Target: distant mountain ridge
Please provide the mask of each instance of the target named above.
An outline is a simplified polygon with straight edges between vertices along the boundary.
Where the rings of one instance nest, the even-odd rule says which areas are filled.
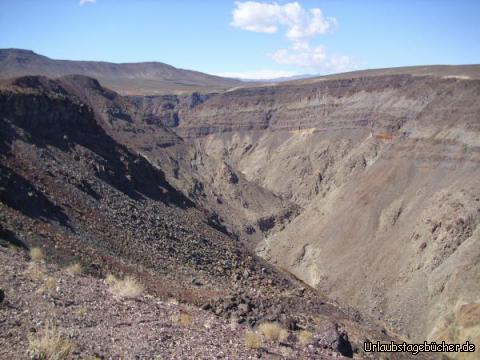
[[[244,84],[241,80],[220,77],[195,71],[181,69],[159,62],[123,63],[113,63],[97,61],[87,61],[55,60],[29,50],[17,49],[0,49],[0,78],[11,78],[28,75],[40,75],[54,78],[67,75],[83,75],[95,78],[103,85],[125,95],[152,95],[169,93],[204,92],[211,92],[224,90]]]

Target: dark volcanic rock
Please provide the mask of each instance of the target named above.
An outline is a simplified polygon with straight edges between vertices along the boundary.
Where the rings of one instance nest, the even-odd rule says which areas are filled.
[[[352,346],[349,340],[348,335],[345,331],[339,331],[338,325],[334,324],[336,325],[330,327],[322,334],[317,343],[320,346],[324,348],[328,348],[338,352],[344,356],[349,357],[353,357],[353,351]]]

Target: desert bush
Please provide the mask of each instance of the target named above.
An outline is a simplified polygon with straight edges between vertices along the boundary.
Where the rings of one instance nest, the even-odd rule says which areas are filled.
[[[281,341],[285,340],[288,336],[288,331],[283,328],[278,324],[277,323],[265,322],[267,323],[262,323],[259,327],[259,331],[268,339],[275,342],[277,341]]]
[[[118,298],[135,298],[141,295],[143,291],[143,287],[134,277],[128,276],[123,279],[119,279],[112,275],[106,277],[106,282],[110,285],[110,289],[113,294]]]
[[[44,261],[44,255],[42,249],[38,247],[33,247],[35,248],[31,248],[29,253],[30,255],[31,260],[35,262],[40,262]]]
[[[261,347],[262,343],[262,341],[261,337],[258,333],[248,330],[250,331],[246,331],[245,336],[245,345],[249,348],[253,349],[257,349]]]
[[[75,263],[73,264],[72,264],[66,268],[67,273],[71,275],[71,276],[80,275],[82,272],[82,268],[80,264],[79,263]]]
[[[67,358],[71,353],[75,345],[69,340],[63,337],[56,328],[49,325],[46,326],[42,333],[37,337],[29,337],[29,354],[33,359],[48,360],[62,360]]]
[[[305,330],[301,330],[298,335],[298,340],[303,346],[308,345],[311,341],[313,334],[310,332]]]

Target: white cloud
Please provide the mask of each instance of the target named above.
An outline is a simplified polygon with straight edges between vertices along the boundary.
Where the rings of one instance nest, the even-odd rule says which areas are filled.
[[[94,3],[97,1],[95,0],[80,0],[79,4],[82,5],[88,4],[90,3]]]
[[[306,68],[308,72],[334,72],[351,70],[355,68],[354,62],[350,57],[343,55],[330,55],[324,45],[310,46],[311,42],[315,36],[326,33],[336,28],[337,20],[332,17],[325,17],[320,8],[305,9],[298,1],[281,5],[275,2],[267,3],[252,1],[236,2],[232,15],[231,26],[249,31],[267,33],[275,33],[284,28],[286,38],[291,44],[289,48],[275,51],[271,56],[274,61],[282,65],[291,65]]]
[[[264,3],[252,1],[245,2],[236,2],[236,7],[233,12],[233,18],[230,25],[241,29],[255,32],[274,33],[282,26],[286,28],[286,36],[292,40],[298,40],[310,38],[316,35],[325,33],[336,25],[336,19],[324,17],[321,9],[315,8],[308,11],[303,8],[298,2],[294,2],[281,5],[277,3]]]
[[[289,49],[281,49],[272,54],[272,59],[279,64],[284,65],[295,65],[314,70],[326,73],[347,71],[355,69],[356,65],[353,60],[348,56],[342,55],[338,56],[329,54],[325,46],[321,45],[312,48],[308,43],[298,44],[300,43],[296,43]]]
[[[299,73],[290,71],[276,70],[262,69],[262,70],[239,72],[225,72],[214,74],[215,75],[225,77],[253,80],[265,80],[274,79],[299,75]]]

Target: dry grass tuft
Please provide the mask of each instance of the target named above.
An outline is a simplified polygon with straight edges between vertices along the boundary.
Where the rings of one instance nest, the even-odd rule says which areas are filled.
[[[112,286],[119,280],[116,276],[112,274],[108,274],[105,279],[105,281],[108,285]]]
[[[55,292],[57,288],[57,280],[53,277],[48,277],[44,285],[47,291],[51,293]]]
[[[82,272],[82,268],[80,264],[78,263],[74,263],[66,268],[67,273],[71,275],[72,276],[80,275]]]
[[[41,279],[45,276],[45,271],[44,267],[40,264],[39,263],[31,262],[30,264],[29,262],[27,269],[24,271],[23,275],[27,278],[33,281],[37,281]]]
[[[139,283],[134,277],[128,276],[123,279],[119,279],[112,275],[108,275],[106,279],[107,284],[109,284],[111,292],[118,298],[122,299],[127,298],[131,298],[129,299],[135,298],[141,295],[144,289],[142,284]]]
[[[36,291],[41,294],[47,293],[51,296],[55,294],[57,290],[57,280],[53,277],[48,277],[45,281],[45,283]]]
[[[193,318],[191,314],[185,312],[181,312],[178,318],[178,322],[181,326],[186,327],[190,326],[192,324]]]
[[[262,346],[262,341],[261,336],[257,333],[253,331],[246,331],[245,336],[245,345],[249,348],[254,349],[258,349]]]
[[[259,331],[267,338],[272,341],[276,342],[285,340],[288,336],[288,331],[283,328],[278,324],[277,323],[265,322],[267,323],[262,323],[259,327]]]
[[[47,325],[41,335],[37,337],[33,337],[29,338],[29,354],[32,358],[46,360],[64,360],[70,355],[75,345],[69,340],[61,336],[57,329],[49,325]]]
[[[310,332],[305,330],[301,330],[298,335],[298,340],[300,343],[300,344],[304,346],[309,344],[311,341],[313,334]]]
[[[30,252],[30,257],[32,261],[39,263],[39,262],[43,262],[45,257],[44,256],[42,249],[38,247],[33,247],[35,248],[31,248],[29,254]]]
[[[86,316],[88,311],[87,312],[87,307],[84,305],[80,305],[78,309],[77,308],[76,313],[79,317],[83,317]]]

